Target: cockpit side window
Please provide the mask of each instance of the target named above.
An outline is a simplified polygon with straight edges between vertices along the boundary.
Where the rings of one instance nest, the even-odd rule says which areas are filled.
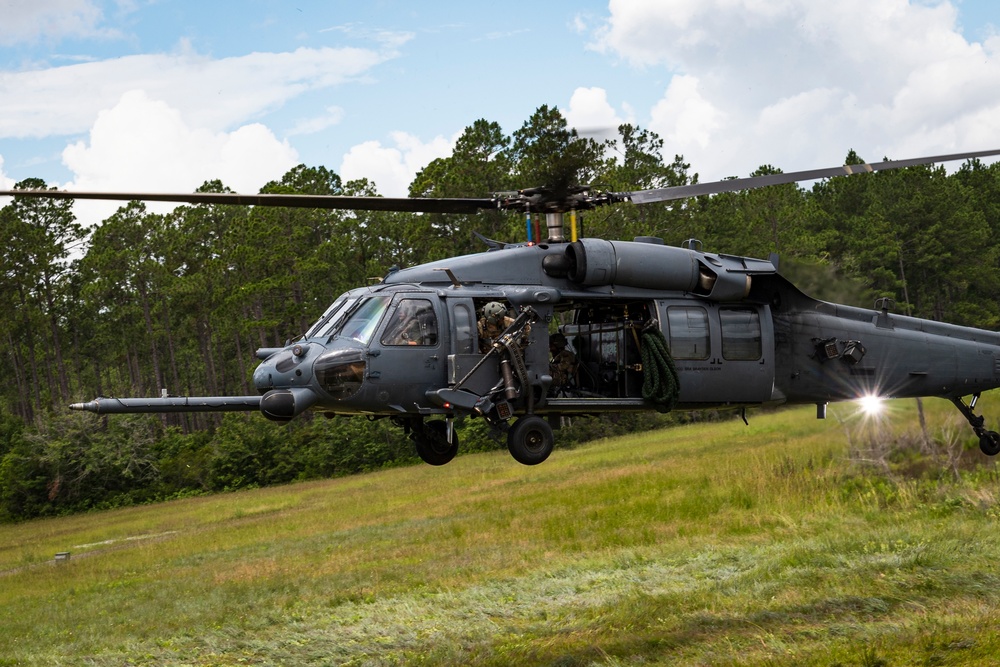
[[[425,299],[404,299],[399,302],[396,309],[390,318],[381,338],[381,344],[389,346],[400,346],[404,345],[419,346],[430,346],[437,345],[438,339],[438,329],[437,320],[432,303]]]
[[[309,330],[304,337],[307,338],[324,337],[330,335],[337,324],[350,309],[350,306],[358,300],[355,298],[348,299],[346,295],[342,295],[326,310],[322,316]]]
[[[369,343],[389,304],[389,297],[383,296],[366,298],[359,304],[339,328],[339,335],[350,338],[365,344]]]

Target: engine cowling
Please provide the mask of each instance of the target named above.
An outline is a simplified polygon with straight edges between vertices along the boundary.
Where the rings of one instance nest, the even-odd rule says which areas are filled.
[[[616,285],[650,289],[695,293],[717,301],[735,301],[746,297],[750,287],[750,277],[746,266],[734,258],[716,256],[650,241],[609,241],[601,239],[583,239],[567,245],[564,262],[552,262],[549,266],[562,272],[571,280],[586,286]],[[765,263],[772,273],[774,266]]]

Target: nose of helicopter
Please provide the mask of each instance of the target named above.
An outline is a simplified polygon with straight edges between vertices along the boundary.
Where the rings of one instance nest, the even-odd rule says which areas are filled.
[[[254,371],[253,381],[256,388],[263,395],[260,406],[261,411],[267,418],[277,421],[287,421],[306,410],[317,402],[319,396],[309,387],[312,377],[311,363],[308,358],[316,356],[310,344],[297,344],[286,348],[258,350],[257,356],[264,359]]]
[[[267,348],[258,350],[257,356],[264,359],[254,371],[253,381],[256,388],[261,394],[276,388],[287,388],[306,386],[311,379],[312,374],[310,360],[316,356],[312,349],[315,346],[308,344],[296,344],[285,348]]]
[[[261,411],[270,419],[286,421],[306,410],[321,400],[341,401],[352,397],[361,389],[365,372],[365,349],[354,346],[333,348],[313,343],[302,343],[283,348],[258,351],[258,356],[265,357],[254,371],[253,382],[258,392],[262,394]]]

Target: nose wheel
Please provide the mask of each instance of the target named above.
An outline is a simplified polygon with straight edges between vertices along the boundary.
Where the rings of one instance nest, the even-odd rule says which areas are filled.
[[[508,449],[513,458],[524,465],[536,465],[546,460],[551,453],[554,443],[554,435],[551,427],[545,419],[534,415],[530,415],[519,418],[507,432]]]

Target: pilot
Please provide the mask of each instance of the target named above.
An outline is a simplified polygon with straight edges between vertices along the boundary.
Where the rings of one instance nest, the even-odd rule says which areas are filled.
[[[395,315],[383,334],[382,343],[388,345],[435,345],[437,336],[436,323],[431,305],[428,301],[420,299],[406,299],[400,302]]]
[[[552,378],[552,386],[553,390],[564,389],[572,385],[576,372],[577,362],[574,353],[567,349],[567,340],[564,334],[558,332],[551,335],[549,341],[549,348],[551,357],[549,367]]]
[[[480,353],[487,353],[492,347],[493,341],[515,321],[507,313],[507,309],[501,302],[493,301],[484,305],[481,311],[481,315],[478,321],[478,332],[480,349]]]
[[[382,343],[390,345],[419,345],[421,338],[420,323],[416,316],[415,309],[408,300],[404,300],[398,306],[395,318],[387,328]]]

